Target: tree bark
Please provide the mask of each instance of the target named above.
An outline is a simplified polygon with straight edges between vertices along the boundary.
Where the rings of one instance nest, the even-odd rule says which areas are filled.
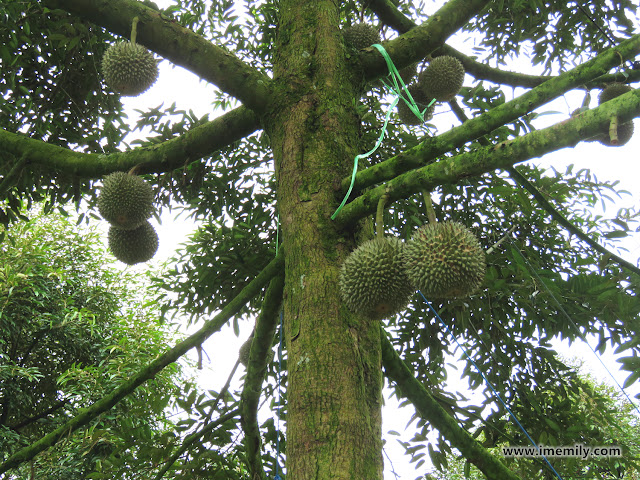
[[[339,266],[354,245],[353,232],[339,231],[329,218],[339,203],[336,190],[342,177],[351,167],[356,151],[358,122],[353,101],[358,98],[355,79],[349,68],[339,26],[339,7],[331,0],[282,0],[280,4],[279,27],[274,64],[275,93],[271,111],[263,121],[270,137],[276,165],[278,203],[285,253],[284,327],[288,352],[287,477],[298,480],[382,479],[381,432],[381,354],[378,324],[353,315],[341,305],[338,283]]]

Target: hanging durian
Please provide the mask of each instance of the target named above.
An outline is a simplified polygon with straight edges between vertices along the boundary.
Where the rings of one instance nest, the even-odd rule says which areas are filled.
[[[608,146],[621,146],[627,143],[633,135],[634,131],[634,125],[633,121],[620,124],[616,115],[611,118],[608,130],[589,139],[594,140]],[[599,95],[599,105],[620,95],[632,90],[631,86],[621,83],[615,82],[606,86]]]
[[[123,172],[114,172],[105,177],[97,202],[99,211],[103,218],[119,229],[130,230],[138,227],[152,216],[154,210],[153,201],[154,196],[151,186],[140,177]]]
[[[373,320],[380,320],[388,317],[402,310],[407,304],[413,290],[403,267],[402,253],[404,244],[400,239],[393,237],[385,237],[383,232],[382,215],[384,208],[384,204],[388,196],[385,194],[379,201],[376,222],[377,233],[375,238],[367,241],[361,245],[346,258],[341,268],[339,283],[343,300],[351,310]]]
[[[465,72],[464,68],[461,62],[454,57],[448,56],[440,56],[432,60],[428,66],[418,77],[418,84],[422,88],[425,95],[429,100],[434,99],[437,101],[448,101],[455,97],[460,91],[463,84]]]
[[[158,248],[158,237],[156,231],[150,223],[146,221],[137,228],[132,230],[123,230],[113,226],[110,227],[108,235],[108,243],[111,253],[119,260],[129,265],[132,265],[150,260],[155,254]]]
[[[135,43],[138,17],[135,17],[132,26],[131,41],[124,41],[111,45],[106,51],[102,60],[102,71],[106,82],[109,87],[122,95],[129,96],[136,96],[147,90],[157,80],[158,74],[157,62],[152,53],[140,45]]]
[[[382,41],[378,30],[374,27],[365,23],[357,23],[343,29],[343,35],[346,43],[357,50],[366,48],[374,44],[378,44]]]
[[[424,120],[427,121],[433,118],[433,113],[435,109],[435,103],[429,105],[431,99],[428,99],[419,85],[414,84],[408,87],[409,92],[420,110],[420,111],[424,111]],[[404,100],[400,100],[397,106],[398,112],[398,116],[401,122],[406,125],[420,125],[423,123],[409,107]]]
[[[428,298],[444,299],[468,296],[479,288],[484,278],[485,270],[485,254],[475,236],[462,224],[454,221],[436,222],[429,195],[424,194],[431,222],[419,228],[405,247],[403,256],[408,277],[415,287]]]

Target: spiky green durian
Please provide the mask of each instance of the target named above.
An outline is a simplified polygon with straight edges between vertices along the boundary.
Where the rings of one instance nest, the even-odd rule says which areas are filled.
[[[124,172],[115,172],[104,178],[97,203],[99,211],[103,218],[119,229],[135,229],[152,216],[154,210],[153,203],[153,192],[151,186],[141,178],[135,175],[130,175]]]
[[[146,221],[137,228],[132,230],[123,230],[113,226],[110,227],[108,235],[108,243],[111,253],[119,260],[127,264],[132,265],[150,260],[155,254],[158,248],[158,237],[156,231],[150,223]]]
[[[252,343],[254,338],[253,332],[248,339],[244,342],[240,348],[239,353],[239,361],[242,365],[246,367],[248,366],[251,348]],[[275,355],[273,349],[269,349],[267,356],[267,364],[273,361]]]
[[[430,99],[436,99],[436,101],[448,101],[455,97],[459,92],[462,86],[464,79],[465,71],[461,62],[454,57],[448,56],[441,56],[432,60],[427,68],[418,76],[418,82],[425,94]]]
[[[403,267],[402,253],[404,244],[399,238],[379,236],[362,244],[345,259],[341,269],[339,283],[343,300],[351,310],[374,320],[379,320],[390,316],[402,310],[407,304],[413,290]]]
[[[634,131],[634,125],[633,121],[628,122],[617,125],[617,142],[611,142],[611,136],[608,130],[606,130],[599,134],[589,139],[589,141],[597,141],[607,146],[621,146],[627,143],[632,138]],[[631,86],[621,83],[615,82],[607,85],[601,92],[598,99],[599,105],[627,92],[632,90]]]
[[[433,113],[435,109],[435,103],[434,103],[428,107],[427,106],[430,101],[426,96],[420,86],[414,84],[408,87],[408,89],[412,97],[421,111],[427,109],[424,113],[424,120],[427,121],[433,117]],[[411,110],[404,100],[400,100],[397,105],[399,120],[406,125],[419,125],[422,123],[418,117]]]
[[[398,72],[403,81],[407,84],[417,75],[417,68],[418,64],[417,63],[413,63],[399,70]]]
[[[601,92],[598,98],[599,105],[616,97],[634,89],[628,85],[617,82],[613,82],[605,86],[605,88]]]
[[[102,71],[107,85],[116,92],[126,96],[136,96],[144,92],[157,80],[158,74],[157,63],[152,53],[140,45],[127,41],[112,44],[104,54],[102,61]]]
[[[239,361],[243,366],[247,367],[249,360],[251,345],[254,337],[253,338],[253,334],[241,345],[239,352]]]
[[[378,30],[374,27],[365,23],[357,23],[343,29],[343,33],[346,43],[350,45],[357,50],[363,49],[382,41]]]
[[[448,221],[439,223],[430,223],[423,226],[417,231],[405,247],[403,256],[408,277],[415,287],[419,289],[427,298],[452,298],[468,296],[479,288],[484,278],[485,270],[485,255],[477,239],[465,226],[458,222]]]

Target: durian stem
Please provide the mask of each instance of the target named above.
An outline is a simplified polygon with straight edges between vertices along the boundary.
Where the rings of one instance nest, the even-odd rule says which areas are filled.
[[[618,118],[616,114],[611,117],[609,131],[610,143],[613,145],[618,145]]]
[[[590,104],[591,99],[591,95],[589,90],[587,90],[587,91],[584,98],[582,103],[581,108],[586,109],[588,109]]]
[[[388,188],[380,198],[377,206],[376,221],[376,236],[380,238],[384,236],[384,227],[383,218],[384,208],[387,201],[389,197]]]
[[[490,254],[509,237],[514,230],[515,230],[516,226],[514,225],[495,243],[488,249],[485,251],[486,255]]]
[[[136,44],[137,30],[137,25],[139,21],[139,17],[135,16],[132,21],[132,26],[130,40],[132,44]]]
[[[426,191],[422,191],[426,207],[426,211],[429,222],[429,223],[433,224],[437,223],[437,222],[430,193]]]

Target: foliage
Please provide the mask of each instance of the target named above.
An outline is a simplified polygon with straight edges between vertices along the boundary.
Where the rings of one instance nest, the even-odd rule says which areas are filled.
[[[520,389],[513,412],[520,420],[526,421],[528,416],[545,419],[527,430],[538,445],[553,446],[618,446],[623,448],[622,457],[591,457],[587,460],[575,457],[548,458],[555,470],[565,479],[582,478],[595,478],[610,479],[627,478],[634,479],[640,477],[640,432],[637,413],[632,405],[613,387],[596,382],[592,377],[579,374],[577,370],[570,370],[570,381],[575,387],[574,392],[549,384],[544,388],[544,395],[534,396],[529,389]],[[529,441],[509,418],[495,414],[480,436],[496,455],[502,456],[501,450],[503,446],[515,446],[530,445]],[[481,472],[463,459],[448,455],[448,468],[442,472],[435,472],[425,478],[434,480],[483,479]],[[508,460],[509,467],[523,478],[554,478],[550,471],[546,470],[542,459],[514,458]]]
[[[202,222],[199,229],[176,254],[169,267],[152,278],[156,310],[138,305],[127,311],[120,306],[135,299],[116,286],[122,277],[102,267],[99,252],[73,240],[66,226],[19,223],[7,235],[19,251],[5,246],[3,298],[14,310],[0,317],[2,402],[0,425],[14,426],[52,408],[47,422],[29,422],[28,429],[2,431],[12,451],[35,440],[86,404],[103,398],[161,353],[167,333],[149,317],[171,313],[203,324],[229,303],[274,259],[276,244],[292,225],[312,225],[316,238],[288,238],[289,245],[309,243],[309,250],[286,258],[287,270],[296,261],[312,271],[321,249],[335,260],[353,248],[366,218],[358,218],[338,233],[326,218],[346,193],[340,185],[352,167],[353,155],[370,150],[378,140],[391,99],[370,67],[371,50],[356,52],[343,48],[339,28],[360,21],[378,26],[386,45],[401,59],[424,65],[446,38],[433,39],[440,19],[432,2],[375,0],[336,2],[320,26],[302,10],[294,23],[282,0],[252,2],[176,0],[167,8],[123,0],[100,20],[98,2],[86,2],[81,14],[60,0],[40,2],[11,0],[0,6],[1,134],[9,133],[100,156],[86,157],[106,170],[119,170],[129,154],[157,152],[154,165],[140,165],[161,206],[182,209]],[[584,7],[563,1],[489,0],[456,26],[477,42],[458,55],[472,68],[456,101],[437,106],[434,118],[421,127],[407,128],[393,112],[381,148],[360,163],[361,170],[387,165],[391,177],[401,174],[407,149],[425,147],[418,155],[421,168],[466,154],[466,161],[484,165],[485,174],[447,180],[431,192],[438,221],[457,220],[474,232],[487,254],[487,274],[482,290],[470,297],[432,303],[440,321],[417,295],[405,312],[383,322],[392,342],[414,374],[455,417],[459,425],[491,448],[521,440],[484,380],[489,380],[537,442],[550,443],[636,441],[636,428],[602,389],[581,378],[550,348],[552,338],[575,342],[589,333],[598,337],[598,352],[615,348],[629,374],[627,385],[639,379],[640,277],[549,220],[549,213],[506,172],[495,169],[484,147],[526,144],[528,134],[538,129],[536,106],[493,126],[493,114],[517,94],[511,85],[488,82],[479,72],[495,59],[500,67],[516,57],[537,73],[558,74],[600,54],[605,55],[638,25],[631,0],[594,0]],[[167,382],[178,373],[170,368],[119,405],[35,460],[38,468],[51,473],[59,460],[71,479],[92,472],[92,478],[110,478],[130,467],[132,478],[152,476],[177,449],[183,436],[203,432],[215,412],[229,413],[238,407],[239,394],[231,390],[201,392],[192,384],[171,387]],[[128,124],[118,96],[105,89],[95,65],[117,32],[127,31],[130,19],[118,17],[123,8],[143,14],[139,40],[160,56],[177,45],[185,66],[216,86],[238,78],[236,99],[219,87],[211,99],[211,111],[222,118],[256,92],[241,89],[251,72],[271,93],[251,135],[231,135],[225,146],[194,157],[186,147],[181,168],[164,167],[163,147],[211,121],[171,102],[142,110],[136,125]],[[593,240],[613,251],[639,227],[635,208],[595,214],[595,207],[626,195],[615,182],[601,181],[585,169],[548,170],[527,163],[516,167],[557,211]],[[49,162],[32,147],[4,152],[0,144],[0,192],[7,198],[0,208],[0,222],[7,224],[21,220],[23,204],[46,199],[46,210],[95,202],[94,175],[83,161]],[[194,441],[170,468],[172,478],[242,478],[262,472],[247,472],[237,421],[231,420]],[[405,445],[408,456],[420,467],[428,460],[444,470],[452,461],[452,444],[425,418],[417,419],[417,434]],[[422,192],[414,191],[393,202],[383,216],[387,232],[406,240],[427,218]],[[462,344],[482,373],[463,355],[458,362],[469,389],[478,393],[476,405],[447,384],[447,362]],[[261,426],[266,473],[275,471],[274,452],[288,448],[270,419]],[[302,317],[311,303],[291,305],[293,295],[306,288],[304,275],[287,276],[284,309]],[[289,145],[277,138],[283,120],[295,105],[308,108],[300,123],[282,129],[302,132]],[[334,299],[323,306],[330,324],[340,318],[350,340],[358,325]],[[315,184],[316,133],[331,132],[321,185]],[[222,51],[221,60],[189,63],[199,52],[188,41],[205,38]],[[321,95],[334,83],[354,84],[350,91],[363,93],[345,106]],[[292,37],[304,28],[315,46],[284,59]],[[235,328],[261,310],[261,294],[247,301],[232,321]],[[274,392],[285,384],[271,364],[263,390],[273,408]],[[318,291],[330,298],[338,263],[311,277],[324,279]],[[400,39],[391,26],[403,14],[420,26]],[[357,360],[365,378],[367,364],[351,345],[330,361]],[[342,76],[317,83],[326,59],[334,59]],[[510,465],[526,479],[540,474],[540,465],[520,462]],[[607,67],[628,80],[635,78],[619,54]],[[297,326],[287,317],[288,346],[316,321]],[[437,143],[455,121],[462,133],[439,150]],[[165,416],[175,397],[182,416],[174,426]],[[310,352],[297,347],[293,369],[303,368]],[[466,119],[483,119],[489,126],[465,131]],[[588,473],[582,465],[562,463],[568,475]],[[282,178],[283,157],[301,177]],[[637,450],[619,467],[636,470]],[[255,70],[236,76],[236,60]],[[566,90],[545,91],[546,101],[565,95]],[[122,138],[130,131],[143,137],[125,145]],[[292,160],[285,156],[300,146],[304,153]],[[604,461],[588,468],[618,468]],[[160,24],[163,38],[147,33]],[[27,345],[16,340],[25,336],[34,340]],[[434,47],[421,53],[419,42]],[[322,345],[338,345],[342,336]],[[315,434],[319,425],[304,425]],[[355,189],[350,201],[364,193]],[[180,25],[180,35],[169,36]]]
[[[1,277],[0,284],[0,442],[3,457],[54,429],[84,406],[103,397],[139,368],[160,353],[171,337],[166,328],[156,322],[157,312],[132,293],[141,282],[105,263],[106,253],[96,229],[80,231],[69,219],[58,215],[43,216],[33,211],[34,219],[9,227],[0,250]],[[134,465],[139,472],[152,470],[153,464],[140,454],[158,441],[175,441],[173,421],[168,418],[168,410],[182,390],[177,384],[182,375],[178,366],[173,366],[123,402],[109,414],[94,420],[88,430],[71,436],[12,478],[27,478],[30,471],[37,472],[37,478],[119,478]]]

